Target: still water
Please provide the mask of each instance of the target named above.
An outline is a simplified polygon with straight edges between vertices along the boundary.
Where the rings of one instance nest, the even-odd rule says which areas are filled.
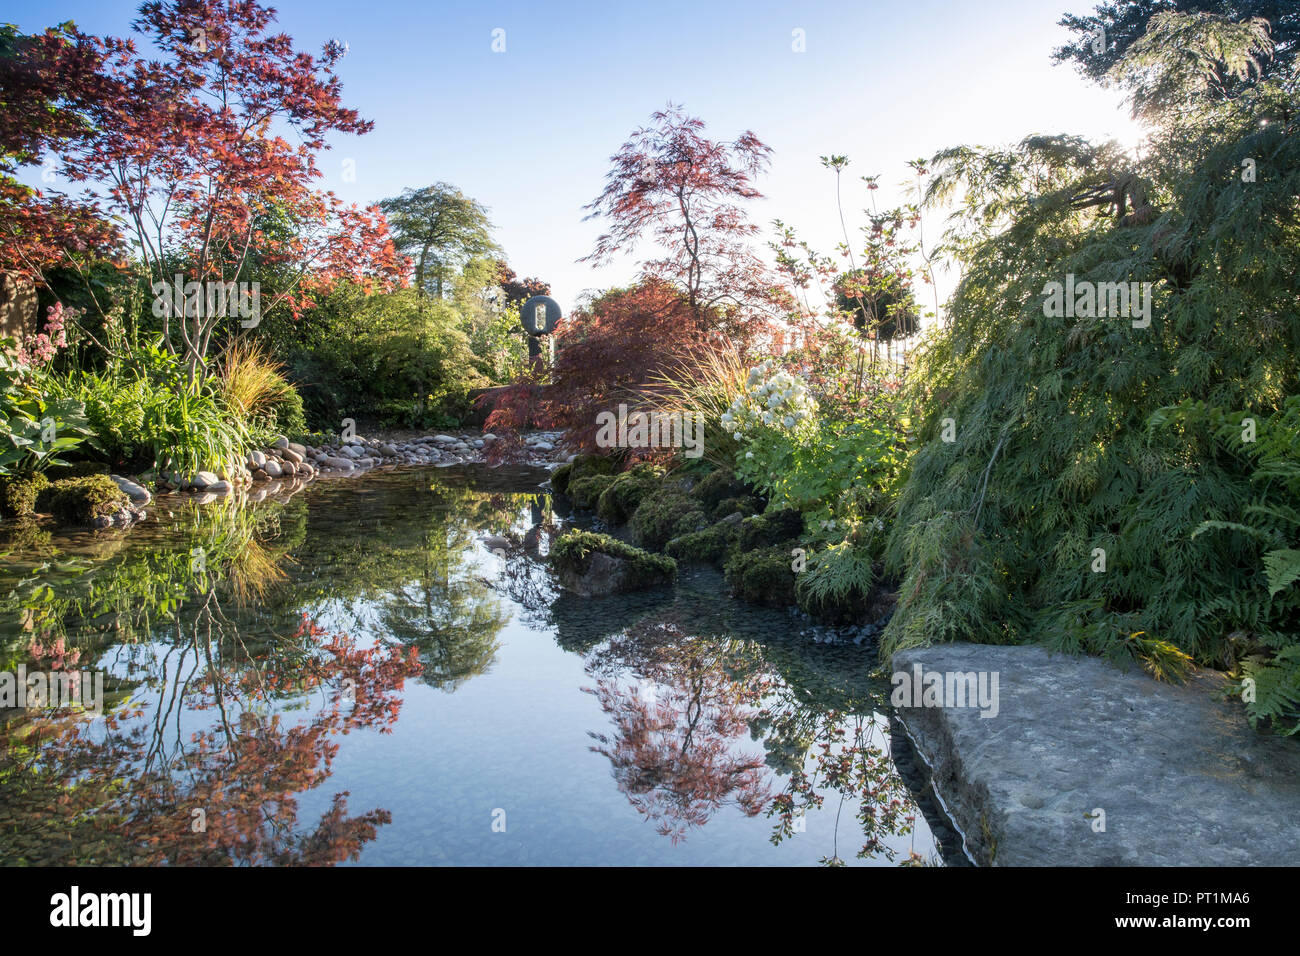
[[[733,601],[714,570],[686,570],[674,589],[586,600],[557,592],[542,559],[565,521],[538,486],[546,471],[458,468],[375,473],[357,480],[316,482],[286,501],[197,505],[179,498],[154,502],[148,522],[128,532],[72,533],[9,526],[0,536],[0,672],[103,674],[102,714],[32,705],[0,709],[0,861],[5,864],[698,865],[934,864],[957,861],[953,837],[915,779],[897,733],[891,742],[887,685],[871,647],[819,642],[799,617]]]

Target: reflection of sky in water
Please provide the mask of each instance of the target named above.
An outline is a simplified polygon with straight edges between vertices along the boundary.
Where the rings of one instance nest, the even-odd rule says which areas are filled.
[[[490,664],[437,687],[416,676],[397,696],[403,703],[391,733],[362,729],[332,738],[339,746],[329,779],[299,797],[299,826],[315,824],[338,792],[347,790],[350,814],[383,807],[393,816],[362,849],[363,864],[558,864],[562,865],[813,864],[835,852],[852,864],[863,841],[854,799],[822,786],[825,804],[806,815],[806,830],[772,845],[775,820],[763,812],[751,817],[727,799],[676,842],[660,834],[617,786],[609,757],[594,750],[594,735],[612,735],[613,719],[592,689],[603,676],[607,687],[634,693],[643,678],[616,659],[598,674],[592,661],[629,625],[664,619],[677,621],[684,634],[729,632],[728,654],[739,652],[788,691],[784,698],[818,705],[798,676],[887,698],[887,684],[865,676],[874,666],[874,649],[812,644],[787,613],[748,607],[725,597],[719,576],[687,573],[675,593],[579,602],[567,597],[555,603],[523,546],[513,548],[503,561],[483,544],[484,535],[507,533],[518,546],[532,523],[528,499],[503,497],[468,521],[456,511],[410,507],[411,494],[429,489],[430,477],[409,472],[310,488],[294,504],[310,511],[309,538],[296,545],[273,612],[241,618],[240,637],[277,630],[269,616],[293,626],[304,610],[325,630],[345,629],[362,645],[420,634],[422,657],[439,654],[438,629],[459,626],[430,595],[468,594],[465,613],[502,617]],[[351,571],[346,554],[385,549],[402,522],[418,521],[436,535],[439,521],[451,524],[449,559],[419,580],[372,582],[371,593],[333,596],[331,578]],[[120,676],[153,677],[134,697],[151,722],[168,706],[176,681],[192,674],[196,654],[160,643],[109,648],[99,665]],[[924,818],[908,800],[907,815],[915,815],[914,832],[882,837],[902,862],[911,851],[932,859],[936,848]],[[173,707],[165,739],[178,743],[215,720],[211,710],[192,712]],[[734,736],[721,734],[723,757],[764,758],[763,742],[744,729]],[[275,704],[292,721],[308,719],[327,696],[320,689]],[[325,533],[334,537],[332,555],[317,559],[311,543]],[[760,774],[773,794],[784,789],[786,778],[763,766]],[[889,748],[884,719],[874,733],[876,746]],[[493,832],[494,811],[505,810],[505,832]],[[127,542],[127,547],[144,547],[158,528]],[[708,631],[691,630],[696,617],[713,625]],[[565,637],[569,651],[557,644],[557,626]],[[520,574],[527,574],[533,586],[520,589]]]

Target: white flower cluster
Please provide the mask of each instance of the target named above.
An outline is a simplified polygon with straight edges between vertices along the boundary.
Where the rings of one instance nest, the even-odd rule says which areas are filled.
[[[791,430],[816,413],[818,407],[801,379],[782,369],[772,372],[777,366],[774,360],[769,359],[749,371],[744,393],[736,397],[729,408],[721,417],[721,426],[738,440],[744,439],[746,433],[759,426]]]

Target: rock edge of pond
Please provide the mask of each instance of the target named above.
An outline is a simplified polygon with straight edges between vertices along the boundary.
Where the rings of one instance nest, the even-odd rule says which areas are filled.
[[[997,673],[997,715],[983,718],[975,706],[902,706],[896,713],[930,771],[933,788],[964,835],[967,854],[981,866],[1189,866],[1293,866],[1300,838],[1300,742],[1252,731],[1239,700],[1229,698],[1229,680],[1213,672],[1200,672],[1181,685],[1158,682],[1137,668],[1123,670],[1103,660],[1052,654],[1038,646],[951,645],[905,650],[892,657],[893,673]]]

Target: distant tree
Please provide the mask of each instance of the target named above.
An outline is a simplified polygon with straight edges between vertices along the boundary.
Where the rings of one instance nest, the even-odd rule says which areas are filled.
[[[423,294],[431,289],[435,297],[442,297],[451,277],[469,260],[499,252],[499,248],[490,236],[491,225],[486,208],[450,184],[440,182],[420,189],[408,188],[398,197],[383,200],[380,204],[394,231],[398,249],[414,259],[414,284]]]
[[[519,304],[536,295],[548,295],[550,291],[549,283],[533,277],[518,279],[515,271],[503,260],[497,260],[498,274],[498,282],[504,294],[504,305],[510,306]]]
[[[588,207],[587,219],[604,218],[610,229],[598,238],[593,252],[579,261],[601,264],[647,240],[657,244],[663,255],[642,263],[642,278],[668,281],[681,289],[697,331],[706,328],[708,319],[730,306],[745,311],[770,307],[780,298],[767,268],[749,247],[748,240],[758,232],[738,203],[762,197],[752,182],[767,167],[771,150],[748,130],[728,144],[703,137],[704,122],[670,103],[666,110],[652,114],[650,126],[637,129],[612,158],[604,190]]]

